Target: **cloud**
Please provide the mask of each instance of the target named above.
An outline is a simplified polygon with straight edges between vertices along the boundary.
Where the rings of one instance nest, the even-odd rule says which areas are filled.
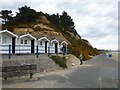
[[[104,47],[106,49],[118,49],[118,36],[114,35],[115,36],[111,35],[109,35],[103,38],[99,39],[99,41],[93,39],[89,39],[90,43],[93,43],[93,46],[96,47],[96,45],[98,49],[103,49],[100,47]],[[111,44],[111,42],[112,42],[112,43]],[[116,48],[113,48],[114,47]]]
[[[38,12],[41,11],[45,13],[47,13],[52,14],[61,12],[62,11],[58,8],[57,8],[55,3],[51,2],[46,2],[42,1],[44,2],[34,2],[30,4],[31,8],[34,8],[35,7],[35,8]],[[38,6],[34,6],[35,5],[36,5]]]

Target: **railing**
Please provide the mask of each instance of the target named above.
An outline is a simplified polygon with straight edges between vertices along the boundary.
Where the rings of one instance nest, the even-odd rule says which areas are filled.
[[[56,48],[51,46],[49,47],[42,46],[38,45],[34,46],[28,45],[0,45],[0,54],[8,54],[10,60],[12,54],[31,54],[31,53],[36,55],[37,58],[39,54],[46,53],[48,54],[48,56],[51,54],[66,53],[67,53],[67,47],[64,51],[61,47]]]

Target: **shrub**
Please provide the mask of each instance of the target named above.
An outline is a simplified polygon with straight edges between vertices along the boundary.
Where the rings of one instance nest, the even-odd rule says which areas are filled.
[[[66,66],[67,62],[65,58],[66,57],[54,56],[49,57],[57,64],[64,69],[67,68],[67,64]]]

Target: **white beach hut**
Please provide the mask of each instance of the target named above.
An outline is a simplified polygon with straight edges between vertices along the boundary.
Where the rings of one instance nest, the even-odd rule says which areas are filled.
[[[67,46],[69,44],[65,41],[61,41],[60,44],[60,51],[58,52],[62,53],[63,52],[62,49],[63,47],[66,48],[65,50],[66,50],[65,52],[67,52]]]
[[[16,41],[18,36],[15,34],[7,30],[3,30],[1,31],[0,32],[0,54],[8,54],[9,52],[9,45],[11,45],[11,49],[10,47],[11,50],[11,53],[15,53],[16,45]]]
[[[44,36],[44,37],[39,38],[38,41],[38,52],[41,53],[48,53],[48,49],[50,41],[47,37]]]
[[[52,41],[51,39],[50,46],[50,53],[60,53],[58,52],[59,46],[59,41],[57,39],[53,39]]]
[[[28,53],[26,54],[31,53],[35,53],[35,52],[36,38],[34,37],[30,34],[26,34],[19,36],[17,42],[18,40],[17,45],[17,53],[23,54]]]

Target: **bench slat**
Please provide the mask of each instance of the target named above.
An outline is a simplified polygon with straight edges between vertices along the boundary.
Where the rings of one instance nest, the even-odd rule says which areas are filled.
[[[26,65],[16,66],[12,66],[0,67],[0,69],[3,69],[1,70],[0,70],[2,73],[2,77],[4,78],[9,77],[22,76],[26,74],[35,73],[37,70],[37,65],[35,64],[31,64],[33,65]]]

